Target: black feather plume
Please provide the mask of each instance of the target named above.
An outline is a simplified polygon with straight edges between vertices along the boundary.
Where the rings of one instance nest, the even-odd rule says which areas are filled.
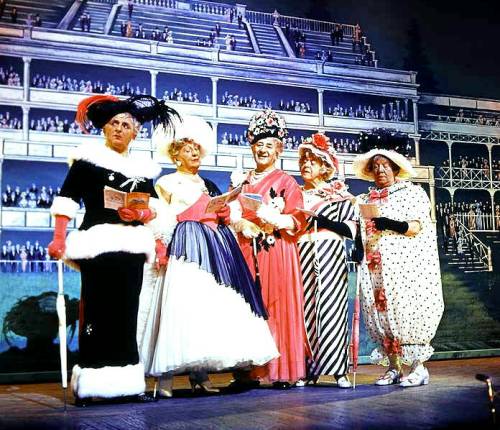
[[[395,130],[379,128],[378,129],[374,129],[369,132],[361,132],[359,142],[360,142],[359,149],[360,153],[365,153],[375,148],[395,151],[403,155],[408,156],[408,136]]]

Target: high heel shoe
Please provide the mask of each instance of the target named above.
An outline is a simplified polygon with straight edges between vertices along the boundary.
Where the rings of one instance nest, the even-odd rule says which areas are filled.
[[[208,380],[201,382],[191,379],[189,379],[189,380],[193,394],[195,392],[197,387],[198,387],[204,392],[210,394],[215,394],[220,392],[220,389],[213,386],[210,380]]]
[[[375,385],[382,386],[392,385],[395,384],[399,384],[403,375],[401,374],[403,373],[395,369],[390,369],[385,372],[385,374],[381,376],[375,381]]]
[[[168,377],[164,379],[163,387],[161,387],[161,380],[159,377],[157,381],[158,385],[158,397],[161,399],[168,398],[172,398],[173,396],[173,377],[169,378]]]

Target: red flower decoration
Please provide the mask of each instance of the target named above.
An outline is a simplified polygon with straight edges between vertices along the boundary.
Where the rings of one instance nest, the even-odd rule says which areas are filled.
[[[366,258],[369,270],[372,271],[376,270],[381,264],[381,255],[379,251],[376,251],[372,253],[367,253]]]
[[[386,312],[387,310],[387,299],[386,297],[384,288],[374,288],[374,292],[375,306],[376,310],[380,312]]]
[[[378,231],[377,230],[374,221],[370,220],[366,220],[368,221],[365,221],[365,225],[366,235],[369,236],[370,236]]]
[[[392,355],[394,354],[401,355],[402,351],[402,348],[400,343],[398,339],[391,339],[387,337],[383,339],[383,348],[387,355]]]
[[[326,151],[328,150],[329,146],[329,138],[323,134],[321,133],[317,133],[312,135],[313,141],[314,146],[315,146],[319,149]]]

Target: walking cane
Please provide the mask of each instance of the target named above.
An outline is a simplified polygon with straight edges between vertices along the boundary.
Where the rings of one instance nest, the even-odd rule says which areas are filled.
[[[356,274],[356,289],[351,329],[351,336],[350,343],[349,347],[351,355],[351,361],[353,376],[353,389],[357,388],[356,387],[356,374],[358,365],[359,347],[359,326],[360,304],[359,298],[360,284],[360,280],[361,264],[356,264],[357,269]]]
[[[255,283],[259,290],[259,292],[261,288],[260,275],[258,264],[257,253],[256,237],[252,238],[253,258],[255,269]]]
[[[63,285],[63,272],[62,259],[57,260],[58,276],[58,294],[56,303],[56,307],[59,323],[58,332],[59,330],[59,347],[61,367],[61,372],[62,386],[64,394],[64,412],[67,408],[67,353],[66,310]]]

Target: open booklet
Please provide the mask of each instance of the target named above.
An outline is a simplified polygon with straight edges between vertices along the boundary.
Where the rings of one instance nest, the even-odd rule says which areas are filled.
[[[205,213],[211,213],[216,212],[222,208],[225,205],[235,200],[241,192],[242,187],[241,185],[232,190],[221,195],[211,198],[206,208]]]
[[[365,219],[369,219],[380,216],[380,211],[378,205],[374,204],[359,204],[359,209],[361,217]]]
[[[130,192],[128,193],[123,191],[117,190],[108,186],[104,186],[104,208],[116,210],[123,207],[134,209],[145,209],[149,207],[149,200],[150,196],[148,193],[136,192]]]
[[[243,208],[247,210],[253,211],[257,211],[260,207],[262,204],[262,196],[258,194],[247,193],[243,193],[240,198],[240,201]]]

